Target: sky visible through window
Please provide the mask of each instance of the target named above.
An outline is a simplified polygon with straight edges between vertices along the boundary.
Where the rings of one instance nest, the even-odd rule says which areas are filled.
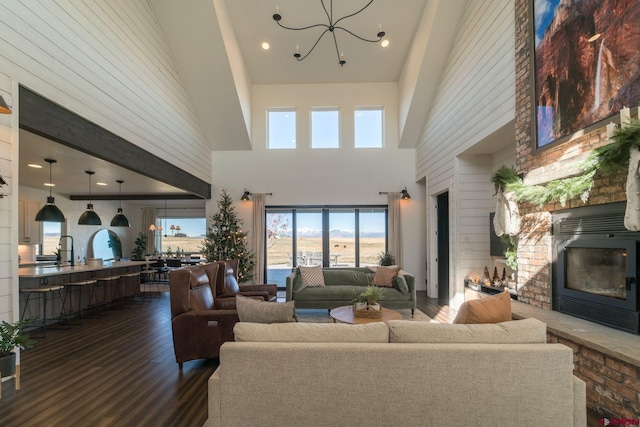
[[[382,108],[364,108],[354,110],[354,144],[356,148],[378,148],[382,147]]]
[[[339,118],[339,112],[336,108],[332,110],[326,109],[322,110],[311,110],[311,127],[312,131],[311,140],[311,144],[312,148],[339,148],[340,144],[340,139],[339,135],[340,131]]]
[[[268,149],[292,149],[296,148],[296,114],[295,110],[268,110]]]
[[[360,210],[359,227],[361,233],[370,234],[384,234],[385,230],[385,212],[382,210]],[[322,232],[319,213],[315,215],[304,214],[304,210],[297,214],[297,226],[298,230],[304,230],[306,233],[320,236]],[[354,232],[354,214],[352,213],[349,215],[342,214],[336,215],[331,215],[331,228]],[[291,223],[289,223],[285,233],[288,234],[291,230]]]
[[[188,237],[199,237],[203,236],[206,232],[206,222],[205,218],[167,218],[162,220],[162,226],[165,227],[166,222],[166,234],[171,235],[170,225],[172,225],[180,227],[179,233],[185,234]],[[163,230],[163,235],[165,232]],[[175,235],[175,229],[174,232]]]

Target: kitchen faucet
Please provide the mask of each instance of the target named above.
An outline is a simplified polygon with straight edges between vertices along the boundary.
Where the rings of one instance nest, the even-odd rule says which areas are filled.
[[[69,235],[62,235],[60,238],[59,242],[59,246],[61,251],[62,246],[62,242],[64,238],[68,238],[71,239],[71,249],[69,250],[65,250],[66,252],[70,252],[70,265],[74,267],[74,254],[73,237]]]

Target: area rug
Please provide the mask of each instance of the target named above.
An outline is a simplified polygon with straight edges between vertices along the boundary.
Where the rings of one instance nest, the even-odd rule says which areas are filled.
[[[327,309],[296,309],[296,312],[299,322],[321,323],[330,323],[334,320],[329,315]],[[416,308],[412,319],[410,309],[398,309],[397,311],[402,314],[402,320],[407,320],[429,322],[433,322],[433,320]]]

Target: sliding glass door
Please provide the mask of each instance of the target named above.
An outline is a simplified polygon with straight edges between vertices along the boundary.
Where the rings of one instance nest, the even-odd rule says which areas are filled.
[[[285,279],[293,267],[319,265],[327,267],[346,267],[376,265],[378,261],[378,255],[387,248],[387,206],[363,207],[353,207],[337,206],[333,207],[266,207],[265,262],[267,283],[277,284],[280,288],[285,288]]]

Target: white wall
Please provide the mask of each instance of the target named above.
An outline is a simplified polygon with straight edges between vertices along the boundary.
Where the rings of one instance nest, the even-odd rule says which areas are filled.
[[[17,180],[17,145],[16,141],[18,132],[18,105],[13,95],[17,90],[17,84],[5,74],[0,73],[0,95],[14,112],[10,115],[0,114],[0,174],[8,185],[0,187],[0,192],[3,196],[0,200],[0,320],[11,322],[19,320],[17,285],[18,281],[17,277],[18,259],[17,252],[18,232],[17,221],[18,217]]]
[[[429,116],[425,118],[424,128],[417,147],[416,160],[416,179],[426,179],[429,203],[433,203],[432,197],[445,191],[450,191],[450,290],[451,304],[455,308],[460,301],[460,277],[464,278],[464,270],[479,263],[475,258],[483,253],[483,249],[477,254],[470,252],[479,230],[472,230],[472,221],[484,221],[488,216],[490,201],[489,187],[484,185],[476,186],[474,180],[488,181],[491,171],[491,157],[459,156],[470,148],[479,144],[514,119],[515,99],[514,5],[511,0],[469,1],[465,10]],[[428,206],[429,218],[427,222],[428,255],[429,265],[434,267],[429,270],[429,296],[437,296],[437,282],[435,230],[435,207]],[[478,206],[483,212],[482,219],[470,219],[472,206]],[[491,149],[485,150],[484,154],[492,154]]]
[[[424,188],[414,182],[415,149],[398,149],[397,85],[393,83],[369,84],[275,85],[256,85],[253,89],[253,104],[252,151],[214,152],[213,157],[213,170],[214,200],[207,205],[208,217],[217,210],[215,202],[222,188],[226,188],[234,199],[239,213],[245,221],[245,229],[251,230],[251,204],[237,204],[244,188],[257,193],[274,193],[266,199],[267,205],[386,205],[386,197],[378,192],[399,191],[406,186],[412,198],[402,205],[404,269],[416,275],[417,286],[424,290],[425,270],[424,228]],[[341,132],[341,149],[312,150],[309,146],[309,117],[311,107],[336,107],[340,108]],[[353,109],[361,106],[383,106],[385,119],[384,149],[355,149],[353,139]],[[297,112],[297,148],[293,150],[270,150],[266,149],[267,109],[271,107],[295,107]]]
[[[14,1],[0,2],[0,70],[30,89],[160,157],[172,159],[173,164],[208,182],[210,178],[209,150],[198,124],[193,106],[187,95],[160,27],[151,8],[146,0],[115,1],[99,0],[88,2],[69,0],[56,2]]]

